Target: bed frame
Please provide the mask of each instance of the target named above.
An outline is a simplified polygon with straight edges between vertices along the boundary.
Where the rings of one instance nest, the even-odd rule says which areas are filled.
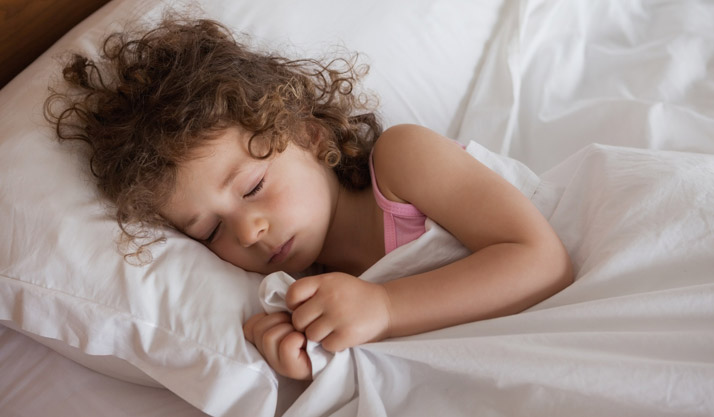
[[[110,0],[0,0],[0,67],[0,88],[6,85],[10,80],[31,63],[72,27],[98,9]]]

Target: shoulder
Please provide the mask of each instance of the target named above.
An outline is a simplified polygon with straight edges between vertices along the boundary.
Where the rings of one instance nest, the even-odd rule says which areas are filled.
[[[375,143],[373,154],[374,175],[379,188],[383,195],[392,201],[411,202],[410,194],[421,184],[431,176],[435,170],[439,170],[453,158],[455,152],[462,152],[459,146],[453,141],[434,131],[423,126],[408,124],[404,124],[391,127],[385,130]]]
[[[432,141],[448,140],[443,136],[423,126],[412,124],[399,124],[391,127],[385,130],[375,143],[374,150],[374,154],[378,156],[397,156],[410,148],[426,146],[430,145]]]

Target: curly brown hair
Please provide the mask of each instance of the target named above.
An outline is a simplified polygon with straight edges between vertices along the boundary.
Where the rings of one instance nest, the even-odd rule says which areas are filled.
[[[368,68],[357,64],[357,55],[334,59],[325,63],[312,59],[293,60],[267,53],[256,52],[238,40],[227,27],[213,20],[167,17],[155,27],[138,34],[127,31],[111,34],[104,40],[98,61],[76,53],[62,70],[67,89],[61,93],[53,89],[45,104],[45,115],[54,125],[60,140],[79,140],[89,144],[89,164],[101,191],[116,207],[116,217],[124,236],[131,243],[154,236],[149,230],[153,226],[169,224],[158,212],[173,190],[179,165],[191,157],[193,151],[230,126],[239,126],[253,133],[249,148],[253,157],[264,158],[284,150],[290,141],[308,148],[307,137],[318,140],[317,157],[333,168],[343,186],[359,190],[370,184],[368,154],[383,128],[365,96],[356,94],[353,90]],[[137,255],[150,244],[137,244]]]

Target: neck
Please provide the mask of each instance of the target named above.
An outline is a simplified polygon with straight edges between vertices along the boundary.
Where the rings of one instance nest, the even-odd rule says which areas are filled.
[[[384,256],[384,238],[382,212],[376,203],[371,188],[355,191],[351,191],[340,186],[336,202],[332,221],[320,255],[317,261],[330,269],[355,275],[359,275]]]

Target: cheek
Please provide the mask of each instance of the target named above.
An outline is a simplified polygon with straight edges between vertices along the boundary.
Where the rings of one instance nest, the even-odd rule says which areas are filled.
[[[256,266],[255,256],[251,256],[246,249],[236,244],[232,246],[230,241],[225,241],[220,244],[215,245],[209,249],[212,251],[223,260],[232,264],[238,267],[252,272]]]
[[[212,245],[208,248],[222,259],[235,265],[238,260],[235,251],[231,249],[229,241],[233,239],[224,236],[219,242]]]
[[[286,216],[296,221],[305,218],[318,218],[328,214],[330,205],[330,197],[328,189],[321,178],[306,178],[305,181],[294,183],[290,188],[276,196],[276,206],[283,210]]]

